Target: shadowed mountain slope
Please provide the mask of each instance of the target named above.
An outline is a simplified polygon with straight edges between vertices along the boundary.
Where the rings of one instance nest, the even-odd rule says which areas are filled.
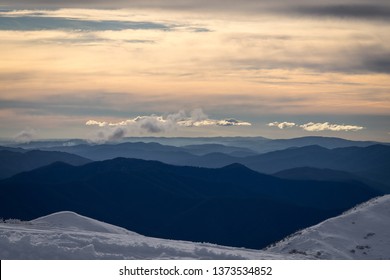
[[[118,158],[117,159],[91,163],[77,167],[62,163],[56,163],[0,181],[0,192],[3,202],[0,206],[0,216],[7,218],[17,218],[28,220],[59,211],[74,211],[92,218],[106,221],[146,235],[167,238],[209,242],[226,245],[254,248],[261,248],[297,230],[314,224],[343,211],[378,194],[379,193],[361,183],[284,180],[267,175],[260,174],[239,164],[234,164],[218,169],[213,169],[173,166],[153,161]]]
[[[64,162],[73,165],[82,165],[91,162],[91,160],[72,154],[61,152],[57,152],[41,151],[37,150],[29,151],[21,150],[24,152],[19,152],[4,150],[0,150],[0,178],[4,178],[9,177],[21,172],[25,171],[29,171],[40,167],[45,166],[58,161]]]

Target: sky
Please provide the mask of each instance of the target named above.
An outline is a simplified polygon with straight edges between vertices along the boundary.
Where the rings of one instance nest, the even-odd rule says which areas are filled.
[[[317,2],[305,0],[240,0],[142,0],[86,1],[66,0],[2,0],[0,6],[0,137],[22,142],[38,139],[81,138],[99,141],[118,140],[127,136],[189,136],[262,136],[270,138],[287,138],[307,136],[328,136],[359,140],[390,141],[390,4],[388,0],[326,0]]]

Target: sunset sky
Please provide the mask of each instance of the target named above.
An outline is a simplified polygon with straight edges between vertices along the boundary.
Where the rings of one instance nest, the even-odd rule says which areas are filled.
[[[319,1],[297,0],[207,0],[123,0],[105,1],[1,0],[0,6],[0,138],[10,138],[19,141],[47,138],[101,138],[114,139],[126,136],[259,136],[274,138],[287,138],[313,135],[365,140],[390,141],[390,2],[386,0],[329,0]]]

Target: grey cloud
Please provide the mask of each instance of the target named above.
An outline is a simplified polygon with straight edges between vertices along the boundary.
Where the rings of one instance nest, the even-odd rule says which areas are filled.
[[[88,46],[101,44],[107,42],[112,41],[128,43],[142,43],[141,40],[111,40],[99,37],[91,32],[87,31],[89,32],[78,32],[78,34],[77,38],[67,38],[63,36],[59,36],[55,38],[34,39],[30,39],[26,40],[25,41],[32,44],[38,43],[39,44],[52,44],[59,45],[57,44],[68,45],[76,45],[83,46],[88,45]]]
[[[387,50],[384,46],[373,44],[374,45],[358,46],[351,45],[347,51],[344,49],[336,50],[322,55],[323,60],[319,62],[314,59],[310,59],[309,57],[305,57],[304,53],[292,53],[288,56],[271,58],[267,57],[263,58],[245,59],[234,60],[230,61],[231,65],[239,69],[252,70],[275,69],[309,69],[318,72],[334,72],[351,74],[374,73],[390,73],[390,50]],[[296,59],[296,57],[300,57],[302,59]],[[286,49],[286,54],[289,54]],[[281,82],[277,81],[279,85]]]
[[[382,73],[389,74],[390,72],[390,51],[389,53],[385,53],[377,56],[370,56],[363,59],[363,65],[364,65],[366,69],[370,70],[372,72]]]
[[[189,29],[191,30],[191,31],[199,33],[206,32],[211,32],[211,30],[207,28],[194,27]]]
[[[103,130],[98,131],[98,132],[87,140],[90,142],[96,144],[102,144],[107,142],[114,141],[114,142],[120,140],[126,136],[127,132],[128,131],[124,128],[120,127],[115,127],[117,128],[110,128]]]
[[[115,30],[115,31],[128,29],[139,30],[157,29],[158,30],[171,30],[170,26],[164,24],[152,22],[119,21],[109,20],[99,21],[72,19],[56,17],[33,17],[29,16],[19,17],[14,17],[0,16],[0,30],[25,30],[29,31],[38,30],[51,30],[64,29],[75,30],[92,31]]]
[[[46,44],[52,44],[59,45],[57,44],[70,45],[89,46],[94,45],[98,45],[107,42],[112,42],[128,44],[152,44],[157,41],[151,40],[146,40],[136,39],[130,40],[114,39],[110,39],[102,38],[93,34],[89,32],[83,32],[78,34],[78,38],[70,38],[60,37],[48,39],[32,39],[27,41],[31,43]],[[0,77],[1,80],[1,74]]]
[[[28,143],[32,141],[36,134],[36,131],[32,129],[27,129],[29,130],[24,130],[18,133],[14,138],[15,142],[20,143]]]
[[[351,49],[349,53],[345,54],[346,61],[336,66],[343,72],[370,73],[390,73],[390,49],[386,45],[372,44],[371,45],[361,46],[356,47]]]
[[[207,119],[208,117],[203,111],[202,109],[198,108],[196,109],[194,109],[191,113],[191,119],[194,121],[201,121]]]
[[[112,133],[108,135],[107,139],[111,141],[114,141],[119,140],[123,138],[125,136],[126,132],[123,128],[116,128]]]
[[[302,15],[314,16],[319,17],[331,17],[346,18],[369,19],[373,19],[390,20],[390,7],[383,5],[361,4],[354,5],[348,4],[350,5],[329,5],[324,4],[320,5],[310,5],[304,6],[292,7],[286,10],[286,13],[296,13]]]
[[[152,44],[156,42],[153,40],[141,40],[135,39],[133,40],[124,40],[125,43],[140,44]]]
[[[40,0],[23,0],[2,0],[3,7],[44,8],[59,8],[64,7],[69,8],[73,7],[78,8],[145,8],[177,10],[187,10],[222,12],[242,12],[259,14],[263,12],[290,13],[294,12],[302,14],[338,16],[349,16],[371,18],[387,16],[388,0],[323,0],[320,5],[313,5],[313,0],[242,0],[240,1],[234,0],[151,0],[147,1],[143,0],[114,0],[110,1],[100,0],[86,0],[82,1],[76,0],[67,0],[65,5],[64,1]],[[382,6],[387,9],[381,10]]]
[[[146,117],[142,117],[138,124],[140,129],[148,133],[158,133],[172,130],[174,124],[170,121],[166,122],[161,119],[157,117],[149,116],[151,117],[147,116]]]
[[[147,132],[152,133],[158,133],[163,131],[163,126],[159,125],[157,122],[153,122],[147,121],[149,122],[143,122],[140,127]]]

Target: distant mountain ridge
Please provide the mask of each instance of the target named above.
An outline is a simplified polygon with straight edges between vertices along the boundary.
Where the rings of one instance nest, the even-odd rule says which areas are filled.
[[[218,168],[233,163],[239,163],[261,173],[272,174],[288,169],[309,167],[320,169],[329,169],[353,173],[356,176],[387,186],[390,194],[390,175],[388,171],[390,168],[390,146],[377,144],[366,147],[352,147],[329,149],[314,145],[297,148],[292,148],[241,158],[233,157],[229,155],[218,153],[210,154],[194,158],[190,161],[183,160],[174,164],[181,165],[199,166],[211,168]]]
[[[0,179],[12,176],[21,172],[28,171],[41,167],[45,166],[58,161],[64,162],[73,165],[82,165],[91,162],[91,160],[76,155],[63,152],[59,152],[53,151],[54,152],[36,150],[30,151],[19,149],[16,152],[12,150],[0,150]]]
[[[146,143],[158,143],[162,145],[169,146],[182,147],[194,145],[198,146],[207,145],[220,145],[232,147],[248,149],[257,153],[264,153],[273,151],[286,149],[292,147],[300,147],[312,145],[318,145],[329,149],[356,146],[357,147],[365,147],[376,144],[385,144],[389,145],[390,143],[380,143],[373,141],[356,141],[333,137],[311,136],[287,139],[270,139],[257,136],[259,137],[168,137],[127,137],[122,139],[119,143],[137,143],[141,142]],[[65,147],[81,145],[90,145],[88,141],[79,139],[69,139],[65,140],[33,141],[29,143],[19,144],[14,144],[11,146],[27,149],[37,149],[57,147]],[[118,144],[118,142],[112,142],[106,144]]]
[[[239,162],[257,171],[272,174],[287,169],[302,167],[326,168],[336,170],[351,172],[368,179],[385,184],[390,185],[390,177],[388,171],[390,168],[390,146],[378,144],[366,147],[350,147],[344,148],[328,149],[318,146],[308,146],[300,148],[283,150],[246,158]]]
[[[371,180],[374,184],[381,184],[387,187],[390,194],[390,175],[388,171],[390,167],[390,145],[377,144],[365,147],[359,147],[355,146],[330,149],[315,145],[300,147],[290,147],[286,149],[256,155],[251,149],[234,146],[227,146],[220,144],[200,144],[180,147],[164,145],[158,143],[128,142],[127,143],[94,145],[85,144],[79,145],[67,145],[45,148],[50,151],[60,151],[70,153],[93,160],[104,160],[122,157],[161,161],[168,164],[186,166],[195,166],[211,168],[219,168],[234,163],[239,163],[261,173],[272,174],[289,169],[307,167],[321,169],[331,169],[351,173],[355,176],[364,179],[366,183]],[[330,145],[342,144],[346,145],[355,143],[345,139],[317,137],[307,137],[285,140],[271,140],[279,142],[295,144],[311,142],[324,142]],[[232,141],[249,141],[253,138],[236,138],[214,138],[219,140]],[[370,142],[358,142],[362,145]]]
[[[210,144],[179,147],[163,145],[156,143],[149,143],[138,142],[132,143],[93,145],[84,145],[65,146],[46,148],[48,150],[72,153],[93,160],[105,160],[120,157],[134,158],[148,160],[155,160],[174,165],[219,168],[234,163],[239,163],[261,173],[272,174],[289,169],[307,167],[321,169],[329,169],[352,173],[357,177],[387,186],[390,194],[390,175],[388,171],[390,167],[390,146],[378,144],[365,147],[349,147],[330,149],[315,145],[300,147],[290,147],[286,149],[255,155],[248,148],[231,147],[218,144]],[[348,140],[333,139],[336,143],[341,141],[343,143]],[[298,142],[301,140],[291,139]]]

